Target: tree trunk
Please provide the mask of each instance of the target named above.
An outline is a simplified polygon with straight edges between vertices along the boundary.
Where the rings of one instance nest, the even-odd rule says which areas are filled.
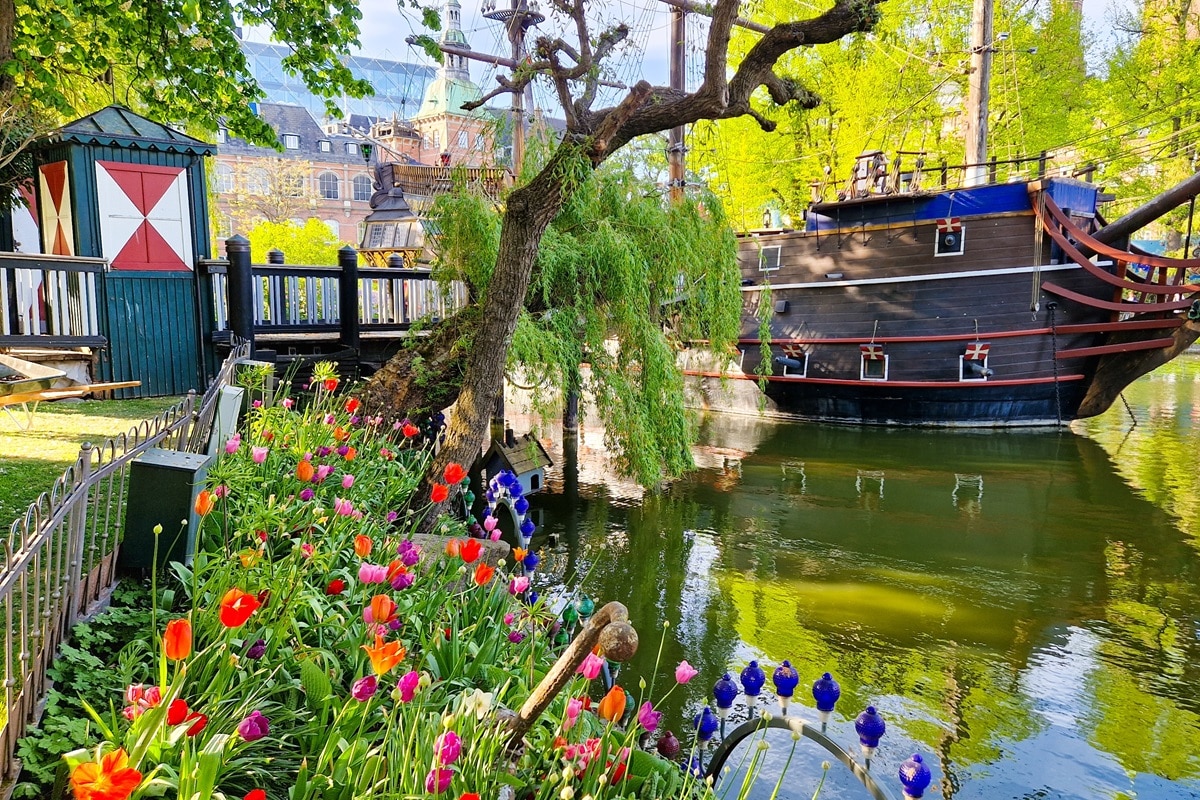
[[[477,459],[488,432],[492,412],[503,393],[507,353],[524,303],[542,237],[574,189],[564,177],[571,160],[583,158],[577,146],[564,141],[547,164],[529,184],[512,192],[507,201],[495,270],[486,291],[481,315],[465,367],[462,385],[448,425],[447,438],[415,496],[415,503],[423,503],[434,482],[440,481],[445,467],[451,463],[458,463],[469,469]],[[434,506],[422,522],[420,532],[430,532],[442,507]],[[366,392],[373,391],[369,383]]]
[[[13,43],[16,19],[15,0],[0,0],[0,67],[6,65],[13,57]],[[6,70],[0,69],[0,96],[7,102],[11,101],[10,95],[15,85],[15,78],[8,74]]]

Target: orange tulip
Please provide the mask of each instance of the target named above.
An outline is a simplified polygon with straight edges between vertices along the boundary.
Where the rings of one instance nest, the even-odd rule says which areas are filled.
[[[371,662],[372,668],[376,675],[383,675],[403,660],[406,655],[406,650],[397,640],[385,643],[380,635],[376,634],[374,648],[363,644],[362,649],[367,652]]]
[[[349,446],[346,453],[343,458],[347,461],[351,461],[355,459],[357,454],[356,448]]]
[[[142,781],[142,774],[137,770],[127,766],[128,757],[124,749],[120,748],[101,757],[100,763],[86,762],[78,765],[71,773],[70,781],[74,795],[77,800],[126,800]]]
[[[335,440],[340,442],[346,440],[349,436],[348,431],[340,426],[336,426],[333,432],[333,436]]]
[[[513,556],[515,561],[519,562],[523,562],[525,558],[528,554],[528,550],[524,548],[520,547],[513,547]]]
[[[479,586],[485,585],[494,575],[495,569],[485,563],[480,563],[476,568],[474,572],[474,582]]]
[[[459,557],[461,552],[462,542],[455,538],[451,538],[446,542],[445,549],[445,554],[453,558],[455,557]]]
[[[192,628],[189,620],[184,618],[170,620],[166,626],[163,637],[165,654],[168,659],[174,661],[185,659],[190,655],[192,648]]]
[[[372,621],[379,624],[385,624],[391,621],[395,617],[396,604],[386,595],[380,594],[374,596],[370,602],[370,610],[372,617]]]
[[[597,712],[599,716],[615,724],[624,714],[626,709],[626,694],[619,686],[614,686],[599,703]]]
[[[244,625],[253,613],[261,604],[257,597],[235,587],[228,590],[221,600],[219,614],[220,621],[225,627],[234,628]]]
[[[297,479],[305,483],[310,482],[314,476],[315,470],[311,462],[304,460],[297,465],[295,474]]]
[[[354,544],[355,554],[361,558],[365,558],[370,555],[373,547],[373,541],[368,535],[360,534],[355,537]]]
[[[215,495],[207,490],[202,490],[197,496],[194,506],[195,512],[202,517],[208,515],[214,508],[216,501]]]

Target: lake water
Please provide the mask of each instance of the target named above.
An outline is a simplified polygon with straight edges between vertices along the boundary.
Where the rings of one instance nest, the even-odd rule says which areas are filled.
[[[935,776],[927,798],[1200,798],[1200,361],[1188,356],[1139,381],[1125,393],[1129,404],[1063,432],[963,432],[840,428],[724,416],[704,420],[695,473],[648,494],[611,474],[598,430],[585,429],[574,465],[553,445],[557,468],[533,504],[543,562],[541,587],[582,582],[592,598],[625,602],[641,637],[641,652],[618,681],[636,691],[638,676],[652,677],[661,638],[656,695],[674,683],[673,667],[685,657],[701,674],[667,698],[665,727],[690,731],[690,718],[710,700],[713,681],[756,657],[768,671],[788,658],[802,676],[792,713],[814,719],[811,682],[830,670],[843,689],[828,735],[858,754],[852,720],[869,703],[881,710],[889,727],[871,768],[897,799],[901,794],[895,770],[911,753],[921,753]],[[806,740],[800,744],[780,797],[811,797],[827,753]],[[783,733],[770,739],[770,763],[753,795],[766,799],[792,741]],[[820,797],[866,797],[848,771],[834,764]]]

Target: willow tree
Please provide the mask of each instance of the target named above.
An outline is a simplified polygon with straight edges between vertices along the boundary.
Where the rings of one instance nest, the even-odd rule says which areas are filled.
[[[473,463],[486,436],[491,413],[502,395],[507,358],[526,300],[542,240],[554,219],[587,183],[588,175],[636,137],[704,120],[752,116],[768,131],[776,125],[751,106],[751,95],[763,88],[776,104],[813,107],[817,102],[815,91],[775,69],[782,56],[798,48],[832,43],[853,32],[869,30],[878,20],[878,0],[841,0],[814,18],[778,22],[762,35],[735,69],[729,69],[729,39],[739,11],[739,0],[718,0],[711,8],[711,21],[703,56],[703,78],[695,92],[637,82],[617,105],[595,109],[605,64],[631,32],[624,22],[593,33],[585,0],[556,0],[546,5],[550,13],[563,17],[571,39],[538,37],[529,58],[511,78],[498,77],[499,87],[466,108],[477,108],[501,94],[521,92],[536,78],[552,84],[567,125],[560,140],[540,170],[506,198],[500,226],[495,264],[480,304],[479,322],[463,370],[462,388],[450,419],[445,445],[434,460],[432,475],[451,462]],[[628,363],[627,370],[646,369],[648,364]],[[388,387],[376,383],[375,388],[387,395]]]
[[[587,173],[543,236],[508,355],[508,374],[535,387],[534,407],[548,417],[560,413],[567,394],[585,398],[606,422],[607,440],[625,471],[648,485],[691,467],[692,424],[685,409],[683,379],[676,362],[679,347],[695,343],[730,343],[738,333],[741,307],[735,239],[714,197],[668,205],[655,185],[627,164],[608,163],[593,173]],[[479,315],[470,311],[444,321],[428,346],[415,345],[387,366],[367,389],[367,399],[373,407],[400,402],[398,412],[432,412],[456,400],[468,352],[484,344],[476,339]],[[464,188],[439,198],[430,214],[439,230],[436,278],[461,281],[486,302],[500,241],[501,216],[491,201]],[[397,382],[407,383],[402,395],[394,394]]]

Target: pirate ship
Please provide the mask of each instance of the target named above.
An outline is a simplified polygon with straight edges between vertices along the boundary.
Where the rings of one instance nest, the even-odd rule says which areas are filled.
[[[879,152],[863,154],[838,200],[812,204],[802,230],[767,228],[740,237],[744,306],[739,368],[720,375],[760,382],[775,413],[844,423],[1000,426],[1056,424],[1104,412],[1129,382],[1178,354],[1200,335],[1200,287],[1188,282],[1188,270],[1200,269],[1200,261],[1152,256],[1127,245],[1128,234],[1200,192],[1200,174],[1111,224],[1104,225],[1097,206],[1104,198],[1096,185],[1064,177],[923,191],[921,169],[887,164]],[[711,380],[706,393],[709,404],[720,406],[719,391]],[[692,374],[712,378],[719,373],[692,370]]]

